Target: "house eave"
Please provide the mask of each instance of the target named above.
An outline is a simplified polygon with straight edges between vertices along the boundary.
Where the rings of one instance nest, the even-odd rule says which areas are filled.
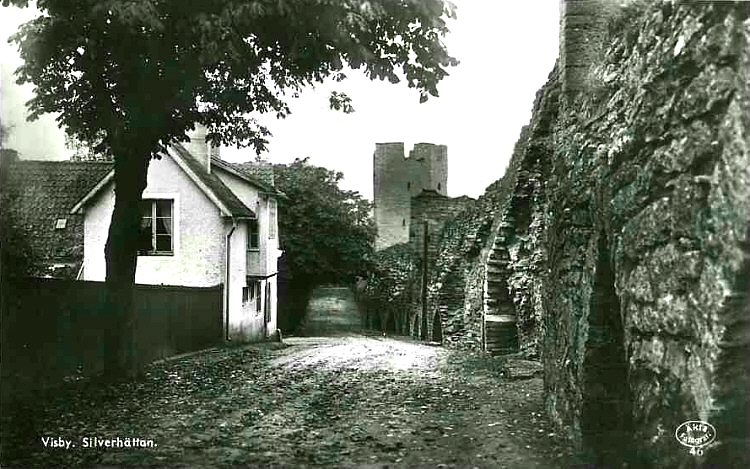
[[[93,188],[77,203],[73,207],[70,211],[70,214],[77,214],[81,213],[84,206],[90,201],[107,185],[114,180],[115,171],[113,169]]]
[[[167,149],[167,153],[188,176],[191,180],[219,209],[221,213],[221,216],[226,217],[234,218],[231,211],[203,182],[182,159],[180,156],[172,153],[171,149]]]

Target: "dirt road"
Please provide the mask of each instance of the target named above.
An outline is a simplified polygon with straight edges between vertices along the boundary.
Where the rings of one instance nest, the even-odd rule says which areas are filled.
[[[213,350],[150,366],[138,380],[109,383],[88,379],[74,380],[52,393],[29,396],[19,402],[3,403],[0,466],[149,465],[194,466],[241,465],[396,467],[423,465],[430,467],[463,467],[554,468],[567,466],[568,452],[560,436],[553,433],[542,415],[542,382],[538,363],[448,350],[400,338],[355,334],[341,335],[341,327],[349,328],[354,313],[345,291],[330,291],[313,299],[330,312],[308,322],[309,329],[340,333],[334,337],[289,337],[281,344],[270,343]]]
[[[400,339],[360,336],[328,338],[289,338],[284,345],[267,344],[210,352],[153,366],[139,381],[105,384],[83,380],[69,385],[65,391],[54,396],[37,396],[3,414],[2,466],[101,464],[164,464],[189,466],[227,464],[355,466],[368,465],[375,467],[425,465],[500,467],[562,467],[566,456],[541,415],[541,381],[534,363],[450,352]],[[152,448],[84,447],[95,438],[112,440],[114,447],[119,436],[155,442]],[[44,446],[43,437],[69,440],[73,446],[66,448]]]

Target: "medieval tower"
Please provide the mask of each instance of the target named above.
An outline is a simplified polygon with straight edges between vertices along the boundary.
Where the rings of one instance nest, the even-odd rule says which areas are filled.
[[[396,244],[409,242],[411,210],[411,198],[420,194],[423,190],[432,191],[447,197],[447,177],[448,171],[447,146],[427,143],[417,143],[406,159],[403,143],[377,143],[373,157],[374,197],[374,217],[377,229],[376,251]]]

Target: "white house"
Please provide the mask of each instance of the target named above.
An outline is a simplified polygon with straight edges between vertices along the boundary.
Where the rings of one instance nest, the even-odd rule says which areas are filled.
[[[251,166],[231,164],[219,158],[217,150],[205,142],[205,129],[198,129],[187,146],[176,145],[158,160],[152,160],[149,166],[147,184],[142,197],[142,235],[136,273],[136,283],[193,286],[207,286],[224,285],[224,304],[225,332],[228,340],[245,341],[259,340],[275,332],[277,327],[277,259],[283,253],[278,248],[277,199],[284,196],[274,188],[272,181],[264,181],[254,175]],[[114,190],[114,171],[111,171],[72,208],[71,214],[84,213],[84,256],[82,274],[84,280],[104,281],[106,269],[104,250],[115,199]]]

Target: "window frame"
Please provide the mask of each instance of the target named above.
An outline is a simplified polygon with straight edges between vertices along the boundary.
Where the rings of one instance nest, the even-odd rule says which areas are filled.
[[[255,301],[255,312],[262,312],[262,307],[261,303],[262,295],[261,296],[262,289],[261,280],[251,277],[246,277],[246,285],[242,288],[243,300],[243,306],[244,306]]]
[[[246,250],[249,252],[260,252],[260,226],[259,221],[256,217],[255,219],[249,219],[247,225],[247,233]],[[253,246],[252,240],[255,240],[255,246]]]
[[[147,194],[142,198],[141,202],[151,202],[151,244],[154,249],[148,250],[138,249],[137,255],[145,257],[172,257],[176,256],[177,248],[177,227],[176,214],[177,202],[175,197],[163,196],[156,196],[153,194]],[[170,251],[165,251],[156,249],[157,244],[156,241],[157,231],[156,233],[157,221],[160,218],[167,218],[157,216],[157,202],[166,201],[170,203],[170,214],[169,218],[172,231],[168,234],[170,238]],[[140,218],[142,221],[145,217],[141,214]]]

